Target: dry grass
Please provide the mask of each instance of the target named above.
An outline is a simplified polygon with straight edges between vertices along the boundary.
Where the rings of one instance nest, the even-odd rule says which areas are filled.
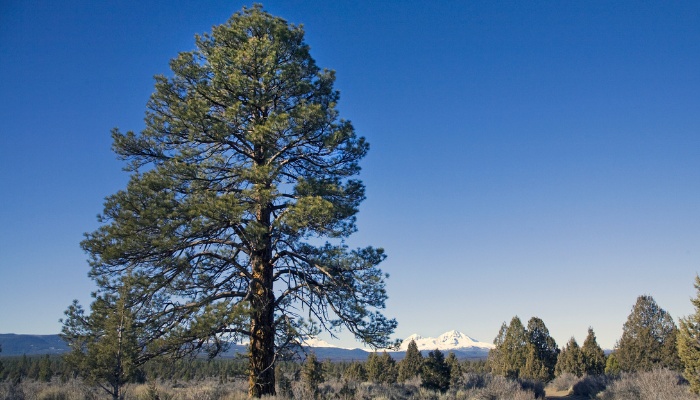
[[[334,379],[324,383],[313,393],[300,382],[291,382],[290,396],[277,395],[266,400],[309,399],[324,399],[363,400],[369,399],[384,400],[401,400],[406,399],[429,400],[534,400],[536,389],[529,384],[489,375],[465,374],[462,384],[444,393],[436,392],[420,387],[420,379],[415,379],[402,384],[376,384]],[[247,399],[247,381],[239,380],[222,383],[216,380],[204,380],[184,383],[164,382],[152,382],[145,384],[130,384],[125,389],[125,400],[240,400]],[[88,386],[77,380],[62,383],[56,380],[50,383],[27,381],[13,385],[6,382],[0,384],[0,400],[109,400],[110,396],[106,392]]]

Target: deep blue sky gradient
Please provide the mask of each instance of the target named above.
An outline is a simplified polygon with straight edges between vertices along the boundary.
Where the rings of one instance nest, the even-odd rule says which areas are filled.
[[[277,1],[263,3],[267,11],[305,27],[312,54],[320,66],[336,70],[341,112],[372,145],[361,172],[369,195],[359,213],[359,230],[350,244],[384,246],[390,256],[382,267],[389,273],[387,314],[398,318],[397,338],[416,333],[429,337],[456,328],[482,341],[492,341],[502,321],[540,316],[561,346],[573,335],[582,343],[589,325],[594,328],[602,345],[611,349],[638,294],[650,294],[675,318],[692,313],[693,280],[700,266],[700,2],[404,1]],[[79,243],[84,232],[94,230],[104,197],[124,187],[128,177],[111,150],[110,129],[141,130],[147,98],[153,90],[153,74],[169,74],[168,61],[182,51],[192,50],[194,34],[207,32],[247,3],[217,1],[164,3],[155,1],[67,2],[1,2],[0,8],[0,333],[58,333],[61,314],[75,297],[87,306],[93,287]],[[356,345],[344,335],[338,345]]]

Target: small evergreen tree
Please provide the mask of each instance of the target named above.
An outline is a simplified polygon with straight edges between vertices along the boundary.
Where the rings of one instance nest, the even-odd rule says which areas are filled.
[[[649,371],[658,367],[677,370],[681,367],[676,344],[677,328],[670,314],[658,306],[650,295],[639,296],[628,318],[623,327],[623,334],[616,347],[616,357],[623,372]]]
[[[358,362],[353,362],[346,370],[344,375],[345,379],[354,381],[359,382],[363,382],[368,379],[366,370],[362,363]]]
[[[53,376],[53,370],[51,365],[51,361],[48,354],[43,356],[39,362],[38,369],[38,374],[37,379],[44,382],[50,382]]]
[[[385,350],[380,358],[380,363],[383,367],[382,382],[391,384],[397,382],[398,374],[398,367],[396,366],[396,362]]]
[[[503,322],[496,337],[493,340],[494,347],[489,351],[486,362],[486,367],[492,374],[502,375],[502,373],[505,369],[505,361],[503,344],[505,341],[506,334],[509,326],[504,322]]]
[[[123,400],[123,386],[135,377],[139,366],[147,360],[141,357],[142,351],[137,339],[137,327],[133,325],[133,317],[129,295],[128,277],[122,281],[117,293],[113,292],[104,292],[95,295],[95,300],[91,306],[91,314],[87,316],[76,300],[65,313],[67,317],[64,324],[61,335],[71,348],[71,352],[65,356],[65,361],[72,366],[87,382],[97,385],[111,395],[113,400]]]
[[[695,285],[697,292],[696,298],[690,300],[695,308],[695,313],[685,318],[680,318],[680,328],[678,334],[678,340],[677,344],[679,356],[684,366],[683,376],[688,380],[694,393],[700,393],[700,278],[696,274]]]
[[[403,382],[420,374],[423,362],[423,358],[414,340],[411,340],[409,344],[404,358],[398,364],[398,381]]]
[[[494,340],[495,348],[490,351],[489,356],[489,363],[492,373],[509,377],[517,378],[524,367],[526,363],[527,355],[527,346],[529,342],[528,334],[520,319],[515,315],[507,327],[503,324],[496,339]]]
[[[588,327],[588,334],[581,349],[584,373],[591,375],[599,375],[604,373],[606,364],[606,361],[604,352],[597,342],[595,334],[592,328]]]
[[[559,376],[564,373],[570,373],[579,377],[583,376],[584,372],[583,358],[581,350],[574,337],[572,337],[559,355],[555,369],[555,375]]]
[[[543,320],[537,317],[532,317],[528,322],[527,330],[529,342],[534,350],[534,353],[528,350],[528,357],[531,358],[530,367],[526,372],[530,375],[532,379],[549,380],[554,377],[554,372],[559,352],[556,342],[551,336]]]
[[[614,352],[607,357],[605,368],[605,374],[611,376],[619,376],[621,372],[621,368]]]
[[[518,375],[522,378],[545,381],[550,378],[550,374],[542,359],[540,358],[536,347],[531,342],[527,346],[527,355],[525,365]]]
[[[445,361],[448,366],[450,379],[449,380],[449,387],[456,387],[462,382],[462,378],[463,372],[461,366],[454,353],[455,352],[449,352],[447,357]]]
[[[443,392],[443,393],[449,389],[450,379],[450,370],[448,365],[445,361],[443,353],[438,350],[434,350],[429,353],[427,358],[425,359],[421,370],[422,386],[428,389]]]
[[[374,352],[369,355],[365,366],[367,374],[367,379],[375,383],[396,383],[398,376],[398,372],[395,361],[386,351],[381,356]]]
[[[317,359],[316,354],[312,352],[307,355],[301,371],[302,381],[306,389],[316,397],[318,393],[318,385],[322,383],[324,380],[322,364]]]

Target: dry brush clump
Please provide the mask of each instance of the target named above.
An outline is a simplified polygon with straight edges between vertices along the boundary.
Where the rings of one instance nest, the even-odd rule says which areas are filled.
[[[55,380],[48,382],[29,380],[24,380],[20,382],[14,381],[15,382],[7,381],[0,383],[0,399],[5,400],[88,400],[98,400],[104,397],[93,387],[85,384],[81,380],[73,379],[66,382],[62,382]]]
[[[573,386],[580,381],[580,378],[572,373],[566,372],[559,375],[548,384],[548,387],[556,391],[573,390]]]
[[[375,383],[336,378],[326,380],[313,390],[300,379],[287,379],[289,390],[285,392],[278,390],[278,395],[266,399],[271,400],[342,399],[347,400],[385,399],[390,400],[414,399],[419,400],[529,400],[542,397],[542,385],[534,382],[515,380],[489,374],[465,373],[456,385],[444,393],[422,387],[420,378],[415,377],[403,383]],[[155,379],[142,384],[129,384],[124,387],[124,400],[242,400],[248,398],[247,379],[231,379],[227,380],[207,379],[186,381],[162,380]],[[0,400],[95,400],[110,399],[106,392],[101,391],[76,379],[65,382],[55,379],[51,383],[28,380],[18,383],[4,382],[0,384]]]
[[[604,400],[696,400],[700,399],[697,395],[691,394],[689,390],[689,386],[678,373],[665,369],[658,369],[647,372],[642,372],[627,374],[623,374],[619,379],[612,382],[605,391],[599,394],[598,398]]]

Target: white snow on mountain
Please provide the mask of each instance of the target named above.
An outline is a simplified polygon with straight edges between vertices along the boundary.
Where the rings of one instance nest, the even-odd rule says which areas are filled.
[[[481,342],[455,330],[451,330],[442,334],[436,338],[427,337],[423,337],[417,334],[414,334],[406,338],[402,343],[398,351],[406,351],[411,340],[415,340],[419,351],[429,351],[437,349],[443,351],[455,350],[482,349],[486,351],[494,347],[492,343]],[[349,350],[355,350],[358,348],[344,348],[334,345],[316,337],[306,337],[301,345],[314,348],[331,348]],[[359,350],[371,352],[375,350],[367,348],[363,348]]]
[[[493,343],[481,342],[466,335],[456,330],[452,330],[444,333],[436,338],[429,337],[425,338],[419,335],[414,334],[405,339],[402,343],[399,351],[406,351],[411,340],[415,341],[419,351],[427,350],[428,351],[437,349],[442,351],[447,350],[453,350],[473,348],[490,349],[494,347]]]
[[[315,337],[307,337],[303,339],[302,345],[310,347],[331,348],[338,348],[338,346],[333,345],[319,338]]]

